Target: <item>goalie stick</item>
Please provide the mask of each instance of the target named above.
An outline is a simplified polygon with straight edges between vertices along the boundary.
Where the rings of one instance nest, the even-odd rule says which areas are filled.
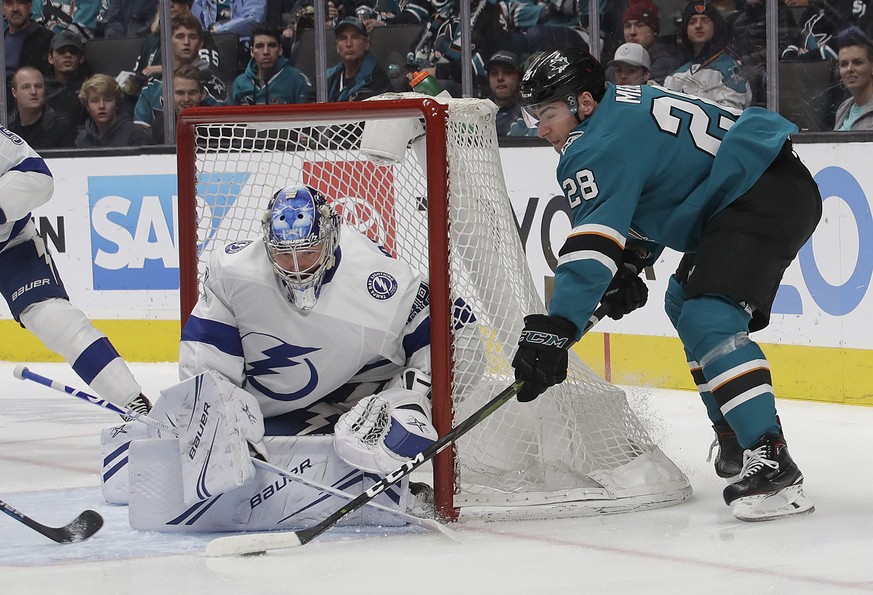
[[[438,440],[368,489],[362,494],[346,504],[317,524],[309,528],[297,531],[264,533],[224,537],[215,539],[208,544],[205,552],[206,556],[260,555],[270,550],[295,548],[308,543],[332,527],[349,514],[362,507],[420,466],[434,457],[451,444],[456,441],[506,403],[519,392],[524,385],[524,381],[516,381]],[[608,306],[601,304],[592,315],[582,333],[583,336],[608,313]]]
[[[27,516],[0,499],[0,510],[9,516],[41,534],[58,543],[70,543],[82,541],[91,537],[103,526],[103,517],[94,510],[85,510],[72,521],[63,527],[52,527],[44,525]]]
[[[131,409],[118,406],[113,403],[34,372],[25,366],[17,365],[13,373],[16,378],[23,380],[29,380],[75,397],[118,414],[126,416],[176,436],[178,432],[175,427],[144,414],[137,413]],[[292,473],[258,458],[252,457],[253,464],[260,468],[326,493],[352,501],[356,496],[343,491]],[[441,534],[453,541],[459,541],[450,529],[434,519],[420,517],[370,501],[368,505],[375,509],[393,514],[411,524],[417,525]]]

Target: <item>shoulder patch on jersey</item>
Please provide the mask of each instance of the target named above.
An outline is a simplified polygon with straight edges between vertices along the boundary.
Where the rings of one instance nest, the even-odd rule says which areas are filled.
[[[247,246],[253,241],[248,239],[233,242],[225,246],[224,250],[228,254],[233,254],[240,251]]]
[[[371,274],[367,281],[367,288],[370,294],[378,300],[386,300],[392,297],[396,292],[398,288],[398,284],[395,278],[387,272],[382,272],[378,271]]]
[[[584,131],[576,131],[571,133],[570,134],[567,140],[561,150],[561,154],[565,154],[568,149],[573,142],[579,138],[583,137]]]

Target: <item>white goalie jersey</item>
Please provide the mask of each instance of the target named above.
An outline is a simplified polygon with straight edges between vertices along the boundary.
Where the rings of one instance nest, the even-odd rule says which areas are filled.
[[[183,329],[179,360],[182,380],[208,370],[216,370],[256,397],[266,419],[306,408],[326,398],[335,403],[371,394],[407,366],[430,372],[430,332],[428,287],[426,281],[406,264],[388,256],[367,237],[348,227],[343,228],[335,266],[327,273],[318,302],[312,310],[302,311],[292,305],[276,275],[260,239],[233,243],[215,251],[209,261],[199,301]],[[365,391],[356,391],[363,383],[371,384]]]

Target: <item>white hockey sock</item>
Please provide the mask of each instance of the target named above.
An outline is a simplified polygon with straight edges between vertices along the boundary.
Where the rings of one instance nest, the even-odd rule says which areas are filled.
[[[134,378],[123,359],[118,356],[104,334],[97,330],[83,312],[64,299],[52,298],[32,305],[24,310],[20,317],[21,323],[51,350],[61,355],[91,387],[101,397],[121,406],[126,406],[141,393],[141,388]],[[102,354],[94,363],[80,361],[80,357],[90,348],[94,348]],[[90,368],[90,381],[82,372],[83,367]],[[115,354],[114,358],[105,356],[109,349]]]

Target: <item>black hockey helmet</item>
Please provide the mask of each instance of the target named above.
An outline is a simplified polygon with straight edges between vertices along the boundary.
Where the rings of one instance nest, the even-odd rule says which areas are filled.
[[[528,107],[563,100],[570,109],[571,113],[576,114],[578,107],[577,95],[587,90],[599,102],[605,93],[606,85],[605,71],[599,61],[588,52],[578,48],[567,48],[546,53],[538,57],[528,68],[521,81],[520,88],[523,104]]]

